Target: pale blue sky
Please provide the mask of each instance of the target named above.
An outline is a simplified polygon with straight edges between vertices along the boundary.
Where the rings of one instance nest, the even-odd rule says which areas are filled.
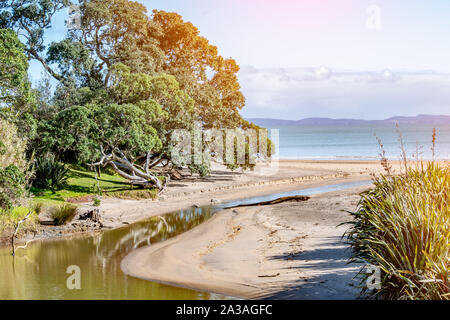
[[[294,119],[315,116],[367,118],[378,119],[398,115],[415,115],[421,113],[450,114],[450,64],[447,60],[450,56],[450,0],[386,0],[382,1],[350,0],[188,0],[144,0],[150,12],[153,8],[177,12],[200,29],[201,34],[217,45],[221,54],[226,57],[233,57],[243,69],[238,76],[248,103],[241,114],[248,117],[268,117]],[[367,10],[372,4],[379,8],[380,18],[379,28],[371,28],[366,24],[371,21]],[[61,27],[63,16],[56,21],[49,40],[60,38],[64,33]],[[33,79],[40,77],[37,66],[33,64],[32,73]]]

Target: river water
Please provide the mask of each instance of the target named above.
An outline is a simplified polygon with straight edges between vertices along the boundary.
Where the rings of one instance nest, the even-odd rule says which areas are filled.
[[[160,217],[154,217],[117,229],[104,231],[98,234],[51,240],[37,241],[28,245],[26,249],[17,251],[15,258],[11,257],[11,247],[0,247],[0,299],[157,299],[172,300],[183,299],[187,300],[232,299],[229,297],[170,286],[126,276],[120,269],[120,262],[128,254],[135,249],[168,239],[191,229],[207,220],[215,213],[227,207],[273,200],[282,197],[296,195],[308,195],[341,190],[357,186],[369,185],[371,181],[361,181],[299,190],[240,200],[217,205],[212,207],[190,208],[166,214]],[[70,275],[66,273],[67,267],[77,265],[81,271],[81,290],[68,290],[66,283],[67,279]]]

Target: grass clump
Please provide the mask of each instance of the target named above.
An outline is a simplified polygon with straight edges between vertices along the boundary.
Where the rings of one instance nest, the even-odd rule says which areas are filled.
[[[13,232],[17,224],[21,220],[28,214],[32,209],[33,213],[21,226],[19,233],[20,236],[25,234],[30,233],[36,232],[38,224],[38,218],[39,212],[35,210],[40,210],[39,208],[31,207],[33,208],[23,207],[17,207],[7,213],[5,212],[0,212],[0,237],[6,234],[10,237],[10,233]]]
[[[61,205],[50,208],[50,216],[54,221],[56,225],[62,225],[72,220],[76,214],[77,210],[77,206],[67,203]]]
[[[361,198],[357,211],[352,214],[354,218],[351,229],[345,234],[353,250],[352,261],[368,263],[381,269],[381,289],[370,291],[363,286],[363,293],[373,299],[450,299],[449,265],[450,235],[450,170],[448,165],[439,164],[433,161],[425,164],[421,162],[412,167],[405,166],[406,172],[394,176],[389,173],[374,178],[374,188],[361,194]],[[362,285],[371,274],[360,272]]]

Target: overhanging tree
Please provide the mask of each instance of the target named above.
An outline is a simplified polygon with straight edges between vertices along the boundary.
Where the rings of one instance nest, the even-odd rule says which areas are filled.
[[[216,47],[210,44],[206,38],[200,36],[197,28],[184,20],[178,14],[155,10],[149,16],[144,5],[128,0],[80,0],[81,26],[77,29],[70,30],[64,40],[46,46],[44,35],[55,13],[69,5],[71,1],[59,0],[30,0],[14,1],[1,1],[0,14],[0,24],[15,30],[26,40],[24,51],[29,58],[39,61],[51,76],[59,82],[53,98],[52,114],[39,117],[40,136],[33,141],[39,152],[52,151],[60,155],[66,160],[112,166],[117,172],[131,181],[146,185],[152,184],[160,188],[159,180],[154,180],[157,165],[162,162],[170,168],[171,158],[170,136],[174,129],[192,129],[195,122],[200,122],[204,129],[217,128],[244,128],[252,126],[238,115],[245,103],[237,77],[239,68],[234,60],[221,57]]]

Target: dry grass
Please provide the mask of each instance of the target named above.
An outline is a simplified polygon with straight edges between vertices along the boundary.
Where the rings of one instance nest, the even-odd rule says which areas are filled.
[[[51,218],[54,219],[56,225],[62,225],[72,220],[74,216],[75,216],[77,211],[77,207],[71,204],[67,203],[61,205],[53,207],[50,208],[50,212],[49,213]]]

